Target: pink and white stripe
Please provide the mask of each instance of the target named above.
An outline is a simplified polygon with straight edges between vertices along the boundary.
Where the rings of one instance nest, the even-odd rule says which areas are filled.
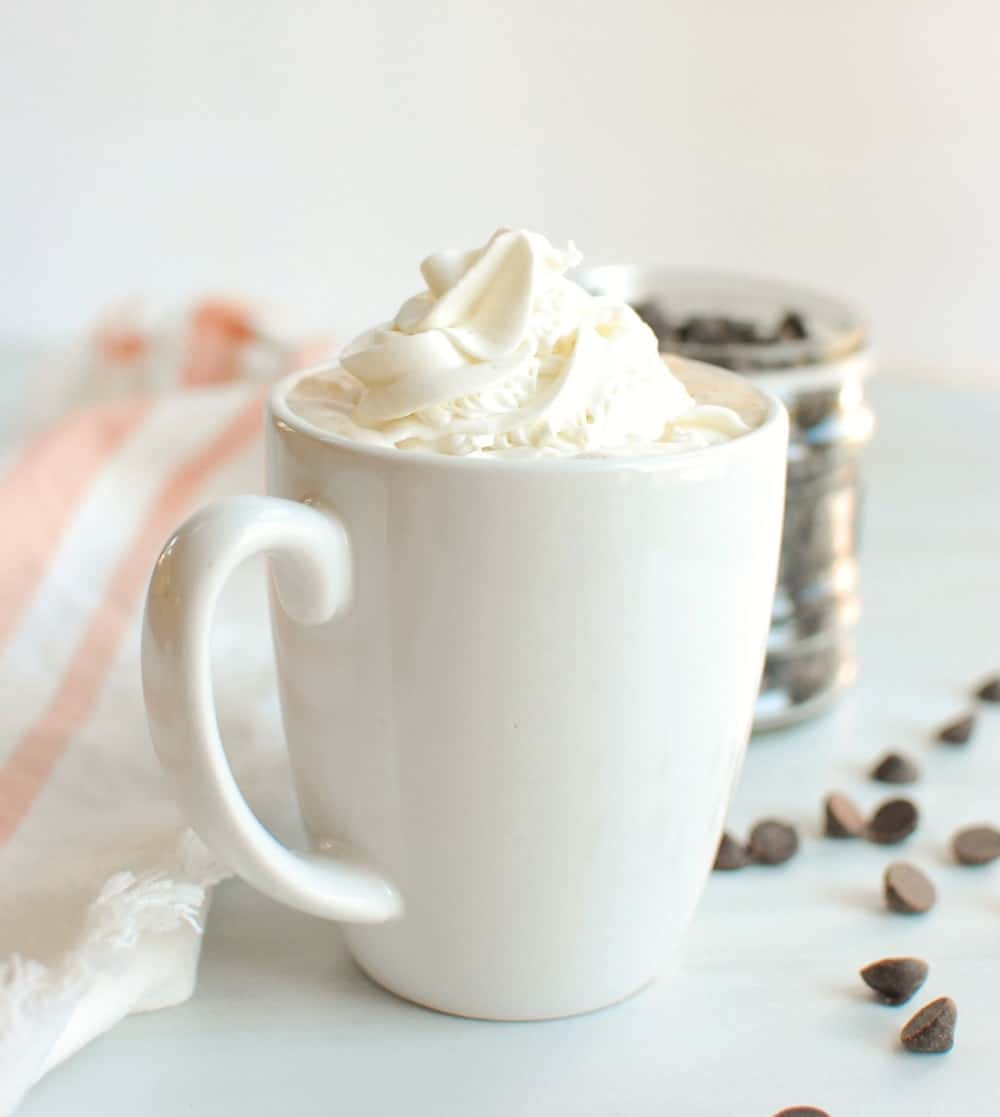
[[[257,334],[252,316],[237,304],[213,300],[185,318],[171,380],[192,390],[151,397],[133,389],[118,399],[71,414],[7,457],[0,479],[0,518],[6,537],[0,551],[0,670],[4,699],[0,730],[0,1114],[10,1112],[39,1075],[129,1012],[173,1003],[190,995],[208,886],[221,874],[178,817],[145,735],[137,660],[141,606],[153,559],[171,529],[209,495],[262,487],[262,384],[246,384],[246,363],[254,350],[254,380],[269,379],[293,365],[298,348]],[[103,335],[106,361],[148,362],[153,341],[119,325],[114,345]],[[241,609],[219,636],[230,649],[249,642],[245,625],[254,609]],[[267,645],[256,634],[242,670],[266,674]],[[247,719],[245,744],[252,753],[275,728]],[[270,354],[270,376],[261,377],[261,353]],[[81,376],[93,373],[94,361],[81,361]],[[113,954],[114,983],[107,980],[108,961]],[[254,675],[255,693],[267,691]]]

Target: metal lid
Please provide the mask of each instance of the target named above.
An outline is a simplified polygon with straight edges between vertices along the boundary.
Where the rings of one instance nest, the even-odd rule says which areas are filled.
[[[863,319],[849,304],[805,287],[743,273],[645,268],[628,265],[613,265],[575,271],[571,276],[591,293],[608,295],[634,306],[651,308],[666,321],[678,321],[695,316],[729,318],[770,326],[792,311],[801,317],[808,333],[805,338],[764,343],[729,341],[718,342],[661,340],[661,348],[742,373],[775,372],[840,363],[865,350],[867,330]]]

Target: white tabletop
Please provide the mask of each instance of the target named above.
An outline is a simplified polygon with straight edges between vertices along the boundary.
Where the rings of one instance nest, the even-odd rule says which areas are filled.
[[[948,837],[962,823],[1000,819],[1000,707],[983,711],[977,735],[966,748],[949,749],[931,741],[932,727],[967,706],[970,683],[1000,665],[1000,393],[880,381],[871,387],[881,426],[869,460],[861,684],[829,716],[753,742],[730,822],[738,832],[763,814],[787,817],[804,833],[803,850],[787,867],[713,875],[678,968],[624,1005],[580,1018],[541,1024],[493,1024],[445,1017],[404,1003],[372,985],[350,964],[335,928],[278,907],[237,882],[221,886],[212,912],[197,994],[181,1008],[130,1019],[44,1080],[22,1106],[24,1117],[93,1113],[106,1117],[178,1117],[185,1114],[324,1115],[655,1117],[766,1117],[790,1103],[821,1105],[837,1117],[963,1113],[995,1096],[1000,1052],[1000,867],[964,869],[949,862]],[[927,869],[939,886],[939,905],[923,918],[889,914],[881,902],[881,868],[902,849],[823,840],[819,833],[819,803],[825,790],[842,787],[867,806],[889,792],[864,777],[870,762],[886,747],[907,750],[925,767],[924,780],[912,790],[925,818],[904,854]],[[856,975],[860,965],[892,953],[917,953],[930,961],[930,980],[909,1006],[893,1009],[874,1003]],[[946,1056],[914,1056],[899,1048],[898,1030],[916,1007],[946,993],[960,1008],[956,1048]]]

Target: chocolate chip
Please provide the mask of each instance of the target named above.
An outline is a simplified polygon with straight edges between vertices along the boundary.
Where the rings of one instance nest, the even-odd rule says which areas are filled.
[[[830,1117],[826,1110],[810,1106],[793,1106],[788,1108],[783,1109],[774,1115],[774,1117]]]
[[[750,320],[714,314],[693,314],[679,321],[672,319],[666,307],[651,298],[632,302],[633,308],[656,334],[661,350],[671,350],[686,346],[718,348],[730,345],[771,345],[803,340],[810,336],[804,317],[796,311],[787,311],[775,325],[763,325]]]
[[[897,844],[913,833],[918,823],[919,816],[916,806],[910,800],[900,798],[888,800],[881,804],[868,822],[866,834],[870,841],[880,844]]]
[[[893,911],[905,914],[922,914],[931,909],[936,901],[936,889],[928,877],[919,869],[907,862],[898,861],[890,863],[883,874],[883,887],[887,906]]]
[[[799,841],[796,830],[791,826],[780,821],[767,819],[757,823],[751,831],[748,847],[751,859],[759,864],[770,865],[779,865],[789,860],[798,851]]]
[[[920,771],[916,764],[909,758],[897,752],[890,752],[883,757],[871,771],[871,778],[880,782],[892,784],[909,784],[917,781],[920,776]]]
[[[1000,703],[1000,675],[996,675],[985,681],[976,691],[976,697],[983,701],[994,703]]]
[[[912,957],[887,958],[871,963],[859,972],[865,982],[878,996],[880,1000],[889,1005],[900,1005],[908,1001],[924,983],[928,974],[928,965],[923,959]]]
[[[943,743],[954,744],[965,744],[970,738],[975,726],[975,716],[971,714],[960,717],[938,729],[937,739]]]
[[[838,838],[855,838],[861,836],[865,829],[865,818],[857,806],[844,793],[832,792],[824,799],[824,832],[827,837]]]
[[[776,339],[782,341],[795,341],[804,339],[809,335],[801,315],[794,311],[788,311],[783,317],[776,328]]]
[[[989,825],[967,827],[958,831],[953,838],[952,847],[956,858],[962,865],[983,865],[1000,858],[1000,832]]]
[[[753,344],[760,341],[755,324],[749,321],[730,319],[728,323],[730,341],[743,344]]]
[[[683,342],[707,345],[719,345],[726,344],[732,341],[732,322],[728,318],[721,316],[692,316],[681,323],[678,332],[679,339]]]
[[[751,860],[745,847],[734,839],[728,832],[724,832],[720,840],[713,868],[718,871],[732,871],[746,866]]]
[[[940,997],[920,1009],[907,1023],[902,1030],[901,1039],[903,1046],[910,1051],[920,1053],[943,1053],[951,1050],[954,1044],[954,1034],[957,1017],[957,1008],[954,1001],[947,997]]]
[[[660,343],[666,342],[672,337],[673,327],[665,311],[655,303],[651,301],[635,302],[632,307],[653,331]]]

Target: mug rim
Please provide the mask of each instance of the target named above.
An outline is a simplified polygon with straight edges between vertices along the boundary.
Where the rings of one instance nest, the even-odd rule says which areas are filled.
[[[787,426],[787,409],[776,393],[756,383],[754,379],[708,363],[670,355],[670,364],[706,370],[724,380],[737,381],[763,403],[766,412],[760,422],[746,433],[722,442],[672,453],[609,454],[605,456],[557,455],[534,457],[488,457],[411,451],[359,441],[336,434],[312,423],[291,409],[287,402],[287,394],[299,380],[333,368],[337,362],[326,362],[283,375],[269,390],[267,404],[267,417],[279,430],[284,427],[312,440],[364,459],[405,464],[407,468],[547,473],[606,472],[626,469],[652,471],[676,470],[698,465],[710,457],[714,461],[722,456],[743,452],[767,439],[777,426]]]

